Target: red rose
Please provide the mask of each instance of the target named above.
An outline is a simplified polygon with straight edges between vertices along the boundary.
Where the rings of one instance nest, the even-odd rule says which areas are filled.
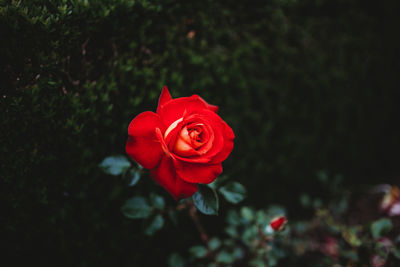
[[[162,186],[176,199],[189,197],[197,191],[198,183],[207,184],[213,182],[222,171],[222,162],[226,159],[233,149],[234,132],[216,113],[219,107],[209,104],[197,95],[173,99],[165,86],[160,96],[156,113],[148,111],[141,113],[132,120],[128,129],[129,136],[126,146],[126,153],[145,168],[150,170],[151,177]]]
[[[270,222],[270,224],[271,228],[276,231],[280,231],[284,229],[284,228],[287,223],[287,218],[284,216],[280,216],[275,218]]]

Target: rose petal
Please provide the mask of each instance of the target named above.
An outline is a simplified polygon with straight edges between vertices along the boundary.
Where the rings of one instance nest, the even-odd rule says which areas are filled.
[[[156,135],[155,130],[156,128],[165,129],[158,115],[152,112],[148,111],[140,114],[133,119],[130,124],[128,128],[128,133],[129,135],[126,146],[126,153],[146,169],[151,169],[157,166],[161,159],[163,152],[161,145]]]
[[[275,218],[270,221],[270,225],[275,231],[279,231],[283,229],[283,228],[287,223],[287,218],[284,216],[280,216]]]
[[[204,102],[205,106],[206,104],[207,109],[208,109],[216,113],[217,113],[217,112],[219,108],[218,106],[207,103],[204,99],[197,95],[193,95],[192,98],[196,98],[203,102]]]
[[[207,184],[213,182],[222,172],[222,164],[204,164],[184,162],[177,160],[175,163],[177,173],[181,178],[187,182],[192,183],[198,183]]]
[[[201,153],[199,153],[195,150],[194,149],[189,151],[188,149],[187,154],[183,153],[182,155],[178,152],[174,151],[175,149],[176,143],[180,141],[179,140],[180,134],[184,127],[182,126],[189,122],[182,120],[178,119],[179,123],[166,135],[165,142],[167,145],[173,156],[174,157],[183,161],[191,162],[204,163],[209,162],[211,158],[206,156],[201,156],[200,158]],[[193,155],[188,154],[193,152]]]
[[[223,149],[224,145],[224,135],[225,127],[221,118],[215,113],[207,109],[199,110],[196,114],[193,114],[184,119],[190,122],[195,122],[199,121],[205,124],[210,130],[210,141],[212,138],[212,143],[205,143],[202,148],[198,150],[201,154],[200,158],[207,158],[211,159]]]
[[[167,103],[172,100],[172,98],[167,87],[168,86],[164,86],[160,95],[158,103],[157,110],[156,112],[158,113],[162,106],[166,104]]]
[[[163,105],[161,105],[157,112],[160,116],[167,127],[185,115],[196,113],[202,110],[208,110],[206,105],[204,102],[197,98],[185,97],[181,97],[183,98],[178,98],[170,100],[170,101]]]
[[[150,174],[154,181],[156,182],[164,188],[177,200],[181,198],[186,198],[191,196],[197,191],[198,185],[196,184],[186,182],[178,177],[175,171],[171,158],[164,156],[161,161],[158,167],[150,171]]]
[[[165,140],[168,146],[174,157],[182,161],[196,163],[208,163],[215,156],[224,148],[224,138],[225,124],[219,116],[215,113],[209,110],[205,109],[197,110],[197,113],[185,116],[181,122],[170,132]],[[198,155],[189,156],[180,154],[174,152],[175,146],[175,142],[177,142],[179,133],[184,125],[192,123],[198,123],[200,122],[209,129],[210,133],[208,134],[210,139],[209,142],[205,142],[205,144],[197,150]],[[213,164],[218,163],[222,161],[216,162],[220,158],[226,157],[224,156],[218,158]]]
[[[225,160],[233,150],[234,144],[233,142],[235,137],[232,129],[225,123],[227,122],[222,121],[222,123],[224,126],[224,145],[221,151],[213,157],[209,163],[219,163]]]

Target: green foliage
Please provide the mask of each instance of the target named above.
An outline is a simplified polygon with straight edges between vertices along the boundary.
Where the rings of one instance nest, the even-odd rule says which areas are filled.
[[[150,196],[150,201],[152,204],[152,206],[160,210],[163,210],[165,206],[165,201],[163,197],[155,194],[153,192]]]
[[[376,221],[371,224],[371,230],[372,236],[376,239],[377,239],[383,236],[388,233],[392,229],[393,225],[390,219],[386,218],[382,218]]]
[[[215,237],[211,239],[208,243],[209,248],[210,250],[214,250],[218,249],[221,245],[221,241],[217,238]]]
[[[240,202],[245,198],[246,194],[246,190],[244,186],[237,182],[230,182],[220,188],[219,187],[219,192],[224,196],[227,201],[236,204]]]
[[[197,258],[201,258],[205,257],[206,253],[207,253],[207,249],[203,246],[197,245],[199,246],[194,246],[189,249],[189,251],[193,256]]]
[[[128,170],[130,171],[125,172],[124,176],[124,180],[125,180],[127,185],[131,187],[135,186],[139,181],[141,177],[140,172],[137,170],[133,168],[132,168]]]
[[[121,207],[121,210],[127,218],[136,219],[146,218],[151,215],[152,208],[148,203],[148,202],[145,198],[141,197],[133,197],[129,199],[128,199],[125,204]]]
[[[125,156],[119,155],[115,155],[117,156],[111,156],[104,159],[99,165],[99,166],[105,173],[116,176],[122,174],[128,170],[130,168],[131,164]]]
[[[203,213],[207,215],[218,215],[219,203],[218,197],[215,191],[210,187],[206,185],[199,184],[198,191],[192,196],[193,202],[197,209]]]
[[[169,258],[168,261],[168,263],[169,267],[184,267],[184,259],[177,253],[172,253]]]
[[[341,264],[345,266],[352,264],[371,266],[375,266],[373,262],[378,261],[387,266],[398,266],[399,252],[398,247],[399,237],[391,236],[393,223],[398,223],[398,218],[381,218],[372,222],[365,220],[356,225],[343,223],[347,220],[355,220],[354,214],[342,210],[341,212],[322,206],[314,209],[315,213],[312,217],[305,221],[289,220],[289,227],[277,232],[271,229],[270,224],[271,220],[277,216],[287,214],[284,208],[271,204],[267,209],[256,209],[246,206],[239,209],[231,209],[226,214],[225,234],[222,238],[214,237],[206,241],[207,246],[194,246],[189,249],[192,257],[189,258],[190,266],[235,266],[283,266],[310,264],[314,266],[322,266],[336,264]],[[342,199],[332,199],[328,206],[334,206]],[[370,199],[376,204],[378,198],[374,197]]]
[[[162,216],[158,214],[149,222],[145,228],[144,232],[145,234],[150,236],[154,234],[154,233],[162,228],[164,224],[164,220]]]

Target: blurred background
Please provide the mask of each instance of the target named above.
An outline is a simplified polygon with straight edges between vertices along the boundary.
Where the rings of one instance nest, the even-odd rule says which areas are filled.
[[[397,1],[374,2],[357,0],[299,0],[243,1],[72,0],[54,1],[33,0],[29,1],[1,1],[0,10],[0,119],[0,162],[1,250],[16,263],[26,258],[46,266],[165,266],[167,257],[174,251],[182,251],[199,240],[194,224],[187,216],[181,216],[179,228],[170,225],[150,238],[144,235],[140,222],[129,220],[122,215],[119,207],[132,195],[155,191],[164,196],[170,206],[175,202],[146,175],[135,188],[126,187],[122,179],[104,174],[97,166],[106,156],[124,153],[128,124],[140,112],[155,109],[162,86],[167,85],[174,98],[198,94],[209,102],[220,107],[219,114],[233,129],[236,135],[234,151],[224,163],[224,175],[241,183],[248,189],[245,205],[260,208],[273,204],[283,205],[292,219],[305,219],[311,213],[300,205],[305,195],[324,201],[335,196],[322,183],[321,173],[339,178],[344,189],[356,193],[378,183],[398,183],[400,142],[399,111],[399,5]],[[221,203],[221,216],[201,218],[209,232],[220,236],[228,203]]]

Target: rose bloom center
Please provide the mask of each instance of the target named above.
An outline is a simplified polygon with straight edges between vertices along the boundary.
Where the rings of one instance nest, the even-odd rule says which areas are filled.
[[[178,155],[183,156],[197,156],[205,154],[209,150],[212,145],[213,136],[210,129],[204,123],[200,122],[189,122],[186,124],[182,125],[180,130],[175,141],[175,143],[172,147],[172,151]],[[169,126],[165,133],[165,139],[169,133],[177,127],[180,122],[182,122],[183,118],[176,121]]]

